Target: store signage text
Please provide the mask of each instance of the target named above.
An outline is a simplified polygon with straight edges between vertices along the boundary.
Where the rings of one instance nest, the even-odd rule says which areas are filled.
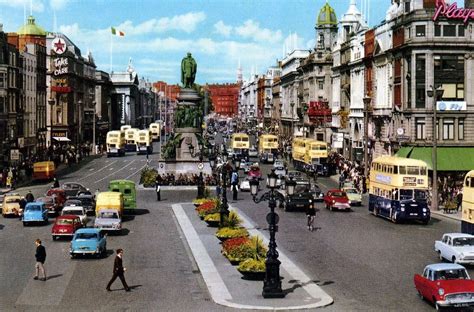
[[[467,103],[464,101],[437,101],[436,103],[438,112],[439,111],[466,111],[467,109]]]
[[[55,70],[54,71],[54,75],[56,76],[69,73],[68,72],[68,59],[66,58],[56,58],[54,61]]]
[[[467,23],[469,19],[474,19],[474,9],[470,8],[457,8],[457,2],[453,2],[452,4],[446,4],[445,0],[436,0],[436,9],[432,19],[435,21],[440,17],[444,16],[449,19],[462,19],[464,23]]]

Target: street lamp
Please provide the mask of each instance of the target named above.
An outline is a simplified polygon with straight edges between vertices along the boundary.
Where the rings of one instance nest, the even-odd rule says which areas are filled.
[[[294,135],[294,109],[295,103],[293,102],[290,103],[292,116],[291,129],[292,129],[291,132],[292,130],[291,137],[295,136]]]
[[[257,198],[259,182],[256,178],[250,181],[252,198],[255,203],[259,203],[262,201],[268,201],[270,210],[266,217],[269,227],[270,238],[265,263],[266,265],[264,282],[262,294],[263,298],[282,298],[286,295],[282,290],[281,285],[281,281],[279,269],[281,263],[278,259],[279,254],[277,250],[275,235],[278,230],[279,215],[275,211],[277,200],[282,201],[286,200],[281,193],[275,191],[277,187],[277,176],[273,168],[267,179],[267,187],[269,191],[265,193],[259,198]],[[295,183],[285,183],[287,192],[289,195],[293,194],[296,182],[291,179],[289,180]]]
[[[366,179],[368,176],[368,121],[369,107],[371,100],[371,98],[368,93],[363,99],[364,107],[364,175]]]
[[[53,121],[53,105],[55,104],[55,100],[51,98],[48,101],[49,106],[50,104],[50,139],[49,146],[52,146],[52,141],[53,133],[52,135]]]
[[[432,139],[433,144],[432,151],[432,168],[433,172],[432,179],[433,179],[432,184],[432,192],[431,209],[438,210],[438,192],[437,169],[437,137],[438,133],[437,124],[437,100],[442,98],[444,91],[440,85],[435,90],[431,84],[430,87],[427,91],[427,96],[433,99],[433,115],[432,134],[433,138]]]

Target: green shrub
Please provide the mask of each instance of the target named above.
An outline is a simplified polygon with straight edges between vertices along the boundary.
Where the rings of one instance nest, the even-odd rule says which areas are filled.
[[[140,184],[143,184],[144,187],[154,187],[155,185],[156,178],[158,174],[157,170],[153,168],[147,167],[145,167],[141,172],[139,185]]]
[[[248,272],[265,272],[266,268],[265,261],[262,257],[262,259],[257,259],[249,258],[239,263],[238,268],[239,271]]]
[[[249,236],[249,235],[248,231],[244,228],[239,228],[223,227],[218,230],[215,235],[219,238],[222,239],[227,239],[241,237],[245,237]]]
[[[220,221],[220,213],[218,212],[216,213],[207,214],[204,218],[204,221]]]
[[[222,251],[223,255],[231,261],[243,261],[249,258],[253,258],[255,251],[253,247],[249,244],[244,244],[237,246],[227,251]]]
[[[242,222],[242,221],[238,215],[235,211],[230,211],[230,212],[227,218],[225,218],[224,223],[225,227],[236,228],[240,226]]]

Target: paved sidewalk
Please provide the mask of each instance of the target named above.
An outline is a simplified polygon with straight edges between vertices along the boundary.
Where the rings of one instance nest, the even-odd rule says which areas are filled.
[[[312,309],[329,305],[333,303],[333,299],[316,284],[317,277],[310,278],[283,253],[279,251],[281,264],[280,271],[282,278],[282,288],[286,295],[284,299],[266,299],[262,297],[263,281],[251,281],[242,279],[241,275],[237,270],[236,266],[232,266],[228,260],[221,253],[221,246],[219,241],[215,236],[216,228],[209,228],[204,221],[200,220],[192,204],[173,204],[172,209],[185,236],[191,251],[210,293],[213,300],[220,305],[240,309],[267,310],[293,310]],[[258,230],[242,212],[237,209],[231,208],[237,211],[239,215],[243,220],[243,224],[249,231],[251,235],[257,235],[263,238],[264,244],[268,244],[268,235]]]
[[[462,217],[462,213],[460,209],[457,213],[445,213],[441,210],[435,211],[436,210],[431,210],[432,217],[433,216],[440,216],[458,221],[461,221]]]

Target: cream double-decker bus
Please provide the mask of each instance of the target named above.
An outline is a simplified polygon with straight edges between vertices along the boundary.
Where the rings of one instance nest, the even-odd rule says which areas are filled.
[[[463,187],[462,192],[462,210],[461,231],[463,233],[474,234],[474,170],[470,170],[466,175],[464,179]]]
[[[148,154],[152,154],[153,152],[153,145],[152,134],[150,130],[146,129],[144,130],[139,130],[137,133],[137,137],[136,144],[137,154],[141,154],[145,153]]]
[[[233,133],[231,137],[231,141],[230,146],[232,150],[234,155],[241,158],[248,158],[250,145],[249,137],[247,134],[243,133]]]
[[[259,137],[258,154],[259,152],[260,161],[263,162],[273,162],[276,155],[277,155],[279,146],[278,137],[275,135],[268,134],[264,134]]]
[[[156,122],[155,123],[151,123],[149,126],[149,130],[151,131],[152,136],[152,140],[155,141],[159,142],[160,141],[161,133],[161,124]]]
[[[137,142],[137,135],[139,130],[136,128],[130,128],[125,131],[125,141],[126,139],[125,147],[125,151],[130,152],[135,152],[137,149],[136,140]]]
[[[124,131],[114,130],[115,131],[110,131],[107,133],[106,140],[107,157],[113,156],[113,155],[117,156],[121,156],[125,155],[125,133]]]
[[[369,196],[369,205],[368,209],[376,216],[380,216],[389,219],[395,223],[406,220],[418,220],[427,225],[430,219],[430,212],[427,201],[428,185],[428,170],[427,165],[424,161],[393,156],[383,156],[374,160],[371,165],[370,175]]]
[[[294,167],[299,170],[301,170],[301,166],[304,161],[306,150],[306,144],[309,143],[310,139],[301,137],[294,137],[292,141],[292,155]]]

